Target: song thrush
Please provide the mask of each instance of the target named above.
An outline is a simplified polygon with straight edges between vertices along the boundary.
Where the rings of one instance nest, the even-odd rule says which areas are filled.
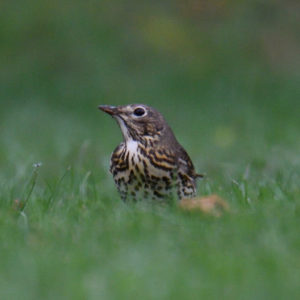
[[[163,200],[175,196],[180,199],[193,197],[196,193],[196,177],[204,177],[196,173],[192,161],[186,152],[176,139],[171,129],[160,113],[153,108],[143,104],[133,104],[124,106],[116,106],[100,105],[99,109],[111,115],[118,123],[121,129],[124,140],[114,151],[111,157],[110,169],[119,192],[123,200],[129,199],[136,200],[146,199]]]

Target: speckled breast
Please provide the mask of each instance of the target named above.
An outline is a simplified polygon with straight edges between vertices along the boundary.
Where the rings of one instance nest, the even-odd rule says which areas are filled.
[[[176,166],[169,160],[163,157],[159,152],[155,153],[153,149],[148,149],[137,142],[131,141],[132,142],[120,144],[113,153],[111,159],[111,167],[110,169],[119,192],[123,200],[134,200],[134,201],[146,199],[161,200],[171,197],[177,185]]]

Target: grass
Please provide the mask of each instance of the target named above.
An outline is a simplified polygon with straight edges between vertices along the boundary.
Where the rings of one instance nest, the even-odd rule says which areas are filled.
[[[12,2],[2,3],[0,37],[3,41],[0,48],[1,67],[0,98],[0,299],[241,299],[299,299],[300,251],[299,230],[300,226],[299,93],[295,45],[297,22],[292,4],[245,1],[244,5],[227,4],[205,12],[200,22],[195,16],[194,8],[185,7],[185,16],[179,15],[176,4],[169,2],[173,10],[151,4],[144,8],[137,3],[130,4],[130,8],[99,3],[81,4],[76,2],[70,7],[62,0],[59,5],[37,6],[34,0],[20,8]],[[110,154],[121,139],[120,131],[110,118],[97,110],[97,104],[122,104],[140,102],[154,106],[164,114],[179,140],[190,154],[198,172],[207,173],[206,179],[199,182],[199,195],[218,194],[229,203],[232,212],[217,218],[195,212],[185,212],[174,206],[161,206],[142,203],[128,205],[121,202],[108,171]],[[285,53],[294,54],[281,59],[271,41],[284,36],[287,42],[280,44]],[[269,18],[261,18],[267,10]]]
[[[217,124],[214,129],[208,129],[214,137],[199,150],[190,146],[199,141],[193,141],[193,134],[180,134],[195,161],[198,169],[207,173],[207,178],[199,184],[199,195],[217,193],[227,200],[233,212],[217,219],[198,213],[185,213],[174,207],[163,207],[141,203],[137,205],[125,205],[119,199],[108,170],[109,154],[120,137],[117,126],[112,124],[112,120],[97,112],[95,106],[95,119],[89,127],[87,117],[83,116],[80,120],[72,114],[63,116],[37,103],[23,108],[13,118],[24,120],[21,133],[19,124],[11,120],[13,113],[7,113],[8,128],[2,132],[2,155],[1,190],[0,230],[1,234],[1,299],[24,298],[30,299],[139,298],[168,298],[181,299],[208,298],[263,299],[297,298],[299,292],[299,230],[300,220],[299,183],[300,167],[297,153],[298,141],[294,139],[294,145],[266,145],[268,127],[263,131],[244,129],[250,136],[237,138],[236,127],[228,126],[222,131]],[[43,121],[37,129],[33,110],[43,111]],[[201,120],[199,128],[191,128],[191,132],[207,130]],[[277,119],[268,117],[268,125],[276,127]],[[249,141],[260,140],[253,148],[246,149]],[[194,121],[186,120],[181,126],[190,126]],[[109,126],[104,133],[101,127]],[[41,161],[41,166],[32,165]],[[187,110],[186,115],[194,112]]]

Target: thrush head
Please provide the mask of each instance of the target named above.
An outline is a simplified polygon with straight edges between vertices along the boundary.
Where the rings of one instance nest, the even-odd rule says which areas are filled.
[[[158,111],[153,108],[143,104],[133,104],[129,105],[121,106],[116,106],[100,105],[99,109],[111,115],[118,123],[120,127],[125,141],[133,140],[142,142],[144,138],[148,137],[153,138],[160,139],[169,134],[167,134],[170,129],[163,117]]]

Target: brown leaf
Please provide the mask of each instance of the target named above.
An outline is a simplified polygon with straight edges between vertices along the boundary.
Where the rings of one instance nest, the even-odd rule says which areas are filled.
[[[197,197],[189,199],[182,199],[179,204],[179,207],[183,209],[183,210],[192,211],[200,211],[206,214],[211,215],[216,217],[220,217],[224,212],[228,212],[229,210],[229,204],[223,199],[214,193],[213,195],[202,197]]]
[[[23,207],[23,202],[21,200],[17,199],[16,198],[13,202],[12,207],[13,210],[18,211],[22,209]]]

